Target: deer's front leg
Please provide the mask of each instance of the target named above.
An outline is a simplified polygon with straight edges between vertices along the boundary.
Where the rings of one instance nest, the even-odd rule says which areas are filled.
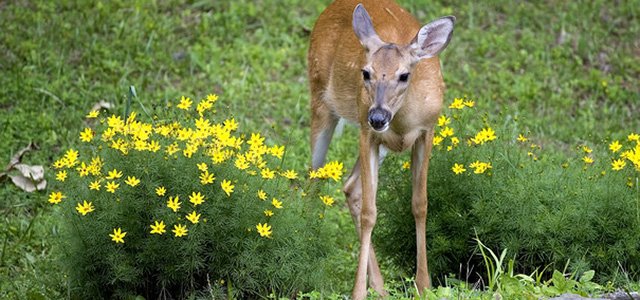
[[[347,200],[348,205],[358,236],[361,234],[361,223],[360,218],[362,202],[362,184],[360,176],[360,157],[358,157],[350,175],[345,184],[343,190]],[[384,291],[384,286],[382,277],[373,246],[369,249],[370,253],[368,264],[368,278],[369,286],[382,296],[386,295],[386,291]],[[383,155],[380,152],[380,165],[382,160]]]
[[[412,150],[412,160],[411,164],[412,178],[412,211],[414,216],[416,229],[417,255],[417,264],[416,283],[419,293],[422,294],[424,290],[431,287],[427,261],[426,238],[426,224],[428,200],[427,199],[427,178],[430,154],[431,154],[433,135],[433,130],[429,130],[416,140]]]
[[[370,134],[366,129],[361,129],[360,134],[360,173],[362,188],[362,205],[360,215],[360,249],[359,258],[352,298],[356,300],[365,299],[367,292],[367,270],[370,253],[372,246],[371,239],[373,227],[375,226],[377,214],[376,206],[375,202],[377,186],[379,158],[378,145],[371,142]]]

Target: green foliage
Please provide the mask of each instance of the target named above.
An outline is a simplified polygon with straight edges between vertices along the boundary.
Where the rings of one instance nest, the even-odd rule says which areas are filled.
[[[325,187],[325,183],[299,180],[293,170],[286,174],[283,163],[284,147],[266,145],[260,134],[252,133],[250,139],[236,132],[238,125],[233,119],[217,120],[217,115],[208,115],[216,96],[209,96],[198,104],[198,114],[186,104],[190,101],[184,98],[176,107],[188,110],[164,113],[162,108],[155,111],[153,124],[138,121],[133,113],[125,121],[115,116],[101,119],[100,124],[81,146],[79,159],[74,157],[72,148],[53,165],[59,172],[67,172],[67,178],[54,186],[49,202],[57,204],[57,190],[64,196],[57,209],[62,230],[58,252],[61,256],[61,264],[69,278],[71,295],[78,298],[131,296],[184,298],[202,290],[242,298],[275,293],[279,295],[294,295],[297,291],[329,288],[331,281],[328,273],[333,264],[327,259],[333,251],[333,229],[323,218],[329,204],[318,199]],[[188,230],[183,237],[176,231],[183,226]],[[341,168],[331,170],[339,181]],[[115,231],[126,233],[119,243]],[[203,116],[200,107],[208,107]],[[100,186],[99,190],[91,188],[91,184]],[[166,193],[157,192],[162,186]],[[219,123],[210,124],[209,119]]]
[[[640,248],[636,242],[640,236],[640,194],[635,183],[639,175],[638,166],[631,163],[632,158],[624,159],[627,167],[617,171],[612,168],[612,161],[619,159],[620,155],[628,157],[640,148],[640,142],[621,139],[624,148],[613,154],[608,148],[609,142],[588,146],[578,144],[573,154],[553,153],[520,135],[517,120],[507,121],[497,129],[497,138],[482,145],[473,142],[481,128],[468,125],[478,112],[473,108],[460,110],[450,110],[446,114],[454,120],[450,126],[463,142],[457,147],[447,148],[453,137],[447,137],[434,149],[429,176],[429,209],[427,233],[430,269],[441,281],[444,274],[458,274],[473,279],[476,273],[481,273],[488,287],[494,290],[504,257],[504,252],[499,258],[486,255],[484,260],[480,260],[473,245],[474,231],[486,247],[479,249],[506,249],[515,256],[514,271],[529,274],[541,266],[550,265],[551,269],[560,268],[569,260],[569,270],[578,274],[594,269],[600,281],[620,279],[621,272],[636,280],[640,274]],[[385,165],[382,171],[378,209],[380,213],[375,242],[383,257],[389,256],[408,273],[415,264],[406,253],[415,253],[414,225],[410,207],[411,191],[409,172],[400,168],[402,162],[392,157]],[[492,167],[477,175],[471,165],[475,161],[490,162]],[[455,174],[452,169],[455,164],[463,164],[467,170],[460,174]],[[444,130],[441,125],[436,134],[441,136]],[[479,272],[484,264],[490,272]],[[594,162],[585,162],[587,157],[593,158]]]

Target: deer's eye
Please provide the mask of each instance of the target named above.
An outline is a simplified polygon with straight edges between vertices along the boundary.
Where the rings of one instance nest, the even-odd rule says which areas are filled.
[[[368,71],[364,70],[362,70],[362,73],[364,81],[369,81],[370,79],[370,73]]]
[[[404,73],[400,75],[398,80],[401,82],[407,82],[409,77],[410,73]]]

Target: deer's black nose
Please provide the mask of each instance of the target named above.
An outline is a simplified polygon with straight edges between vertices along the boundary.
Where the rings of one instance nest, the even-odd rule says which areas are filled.
[[[371,127],[376,131],[384,131],[388,128],[391,117],[391,113],[387,110],[380,108],[374,108],[369,110],[368,117],[368,122]]]

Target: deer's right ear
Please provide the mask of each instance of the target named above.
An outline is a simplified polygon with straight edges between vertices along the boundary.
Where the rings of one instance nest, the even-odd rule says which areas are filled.
[[[422,27],[413,40],[411,44],[411,48],[418,59],[429,58],[437,55],[445,49],[451,38],[455,22],[455,17],[451,16],[446,17],[434,21]]]
[[[353,13],[353,18],[352,23],[354,31],[363,46],[368,50],[379,48],[383,43],[375,31],[372,21],[368,13],[362,4],[358,4],[355,9]]]

